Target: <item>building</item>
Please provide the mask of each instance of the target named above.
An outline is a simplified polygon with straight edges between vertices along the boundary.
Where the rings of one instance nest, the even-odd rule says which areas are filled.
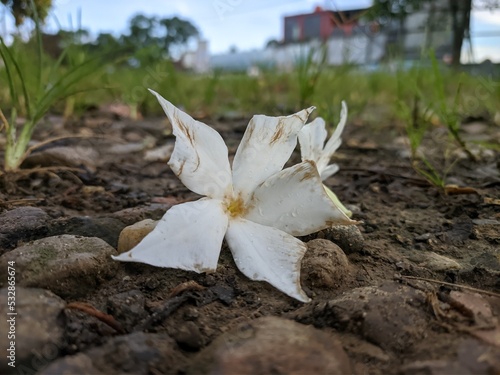
[[[210,69],[220,69],[245,71],[257,66],[275,67],[281,69],[290,69],[300,60],[321,48],[326,48],[326,63],[332,65],[351,64],[369,66],[374,66],[393,58],[396,47],[400,53],[397,57],[407,61],[417,60],[422,56],[422,52],[431,48],[435,50],[437,58],[445,60],[451,52],[452,40],[451,21],[448,9],[448,0],[436,0],[424,5],[419,11],[409,14],[403,24],[393,21],[383,25],[379,22],[365,17],[368,9],[355,9],[337,12],[316,7],[313,12],[286,16],[283,19],[283,39],[278,43],[269,45],[261,50],[224,53],[210,56],[206,61]],[[195,69],[201,72],[205,70]]]
[[[348,10],[340,12],[336,12],[329,10],[324,10],[320,7],[316,7],[313,13],[293,15],[284,17],[284,44],[310,41],[311,40],[320,40],[327,41],[329,38],[337,36],[351,36],[355,27],[359,27],[359,23],[361,18],[367,9]]]

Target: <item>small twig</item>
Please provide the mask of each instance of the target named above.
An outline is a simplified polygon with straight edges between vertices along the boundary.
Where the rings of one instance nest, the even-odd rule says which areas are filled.
[[[147,331],[153,326],[162,322],[175,311],[184,303],[189,300],[191,296],[187,293],[185,294],[179,295],[170,299],[162,306],[161,310],[155,312],[141,325],[138,328],[139,331]]]
[[[407,276],[399,275],[394,278],[401,280],[402,279],[406,279],[423,281],[432,283],[439,284],[451,287],[454,287],[475,292],[482,294],[483,294],[500,298],[500,294],[498,293],[493,292],[468,286],[459,284],[455,284],[447,282],[431,279],[413,276]]]
[[[119,333],[126,333],[122,327],[114,318],[114,317],[101,311],[97,309],[93,306],[87,303],[81,302],[71,302],[66,305],[66,308],[69,309],[78,310],[96,318],[107,325],[112,328]]]
[[[168,298],[172,298],[178,296],[178,295],[187,291],[202,291],[206,289],[206,288],[202,286],[193,280],[192,280],[185,282],[178,285],[173,289],[172,290],[169,295]]]
[[[480,195],[480,194],[475,188],[467,186],[463,187],[455,185],[447,185],[444,187],[444,191],[445,195],[454,195],[469,194]]]

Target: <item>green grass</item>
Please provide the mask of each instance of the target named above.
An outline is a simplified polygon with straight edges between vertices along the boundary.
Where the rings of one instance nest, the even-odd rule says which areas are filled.
[[[37,24],[35,31],[35,36],[33,43],[25,44],[17,40],[8,46],[0,36],[0,60],[3,66],[0,70],[0,79],[7,84],[2,86],[0,96],[5,99],[1,104],[0,112],[2,124],[1,128],[5,135],[5,147],[3,168],[4,172],[16,172],[30,152],[28,146],[35,128],[42,118],[60,102],[66,100],[76,94],[88,91],[89,87],[86,78],[91,75],[98,76],[100,64],[98,58],[79,58],[79,63],[68,63],[70,55],[65,50],[58,59],[54,61],[44,54],[41,42],[40,31]]]
[[[258,113],[273,115],[289,114],[311,105],[317,106],[316,114],[323,117],[331,127],[337,123],[341,100],[345,100],[349,107],[349,121],[361,122],[369,132],[405,132],[409,138],[415,170],[437,186],[442,186],[449,165],[437,167],[417,152],[430,129],[440,125],[448,131],[450,144],[454,143],[467,152],[469,148],[460,137],[461,120],[469,116],[494,116],[500,101],[500,86],[490,79],[456,72],[440,65],[432,56],[427,63],[411,68],[382,68],[377,71],[367,71],[351,65],[328,67],[320,59],[312,61],[312,55],[305,56],[294,71],[286,72],[273,69],[262,69],[260,77],[248,77],[245,73],[223,72],[219,71],[203,76],[177,70],[169,61],[160,61],[155,65],[139,68],[128,67],[123,61],[97,66],[89,61],[99,61],[75,48],[67,51],[56,61],[44,55],[36,43],[24,44],[18,41],[11,46],[2,45],[2,58],[6,63],[0,67],[0,81],[12,83],[0,86],[0,98],[3,112],[10,114],[8,121],[14,125],[20,118],[25,121],[21,131],[22,141],[16,152],[16,161],[10,168],[17,167],[36,124],[48,112],[70,115],[81,113],[85,108],[118,102],[128,105],[133,116],[141,112],[144,116],[162,115],[155,98],[148,93],[147,88],[154,89],[174,103],[195,116],[213,117],[233,111],[249,116]],[[8,142],[16,142],[17,138],[5,134]],[[41,55],[41,64],[32,64]],[[101,89],[89,93],[88,88]]]

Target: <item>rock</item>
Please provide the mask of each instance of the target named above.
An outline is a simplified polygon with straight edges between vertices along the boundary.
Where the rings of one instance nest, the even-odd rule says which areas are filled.
[[[472,221],[474,225],[478,226],[489,225],[500,225],[500,221],[491,219],[473,219]]]
[[[494,274],[500,274],[500,252],[497,247],[491,252],[485,251],[479,254],[475,257],[470,260],[470,262],[473,267],[477,267],[482,268],[488,272]]]
[[[320,327],[329,326],[341,331],[347,331],[361,336],[385,350],[393,350],[400,353],[409,349],[416,343],[424,339],[428,330],[426,297],[424,292],[391,281],[378,286],[373,286],[353,289],[346,293],[336,298],[326,302],[322,301],[306,305],[295,312],[294,316],[296,320]]]
[[[67,356],[52,363],[45,369],[38,373],[38,375],[85,375],[89,374],[96,375],[106,375],[95,367],[94,368],[93,360],[85,354],[81,353],[71,356]]]
[[[500,373],[500,348],[485,345],[473,339],[465,339],[459,346],[456,353],[456,359],[448,360],[439,360],[417,361],[404,366],[401,370],[401,374],[406,375],[422,375],[420,374],[433,375],[464,374],[487,375]]]
[[[241,374],[346,374],[351,373],[350,361],[341,345],[332,334],[282,318],[272,317],[264,317],[240,325],[234,329],[219,336],[211,345],[201,352],[187,372],[189,374],[207,373],[224,375]]]
[[[42,149],[33,153],[26,158],[22,165],[25,168],[45,167],[56,166],[63,166],[77,168],[84,166],[88,171],[95,172],[97,164],[99,166],[99,153],[94,149],[90,147],[74,146],[56,146]]]
[[[49,231],[48,236],[53,236],[65,234],[70,234],[78,236],[101,238],[114,248],[117,248],[119,235],[126,224],[115,218],[96,218],[85,216],[80,217],[74,217],[67,219],[58,220],[51,225]]]
[[[323,235],[321,237],[329,240],[333,242],[339,246],[347,254],[355,253],[363,251],[364,246],[364,239],[359,228],[354,225],[337,225],[326,229],[322,231]]]
[[[108,278],[115,274],[118,265],[110,257],[116,254],[115,249],[101,239],[93,237],[79,237],[71,235],[61,235],[37,240],[17,248],[8,253],[0,256],[0,283],[7,279],[7,262],[15,261],[16,273],[16,281],[18,286],[46,288],[64,298],[79,298],[94,290],[103,278]]]
[[[14,248],[19,240],[31,240],[37,236],[42,235],[47,231],[46,226],[50,218],[48,214],[40,208],[32,207],[21,207],[5,212],[0,215],[0,254],[6,249]]]
[[[301,278],[303,283],[312,289],[317,288],[337,288],[349,278],[352,270],[348,260],[345,254],[340,247],[330,241],[321,239],[312,240],[307,243],[307,251],[302,261],[301,270]]]
[[[415,241],[420,242],[425,242],[432,238],[432,234],[430,233],[423,233],[425,234],[415,236],[414,239]]]
[[[171,208],[174,203],[152,203],[152,204],[145,206],[129,208],[118,211],[110,215],[113,217],[128,225],[131,225],[141,220],[148,219],[158,220],[162,218],[166,211]]]
[[[151,150],[146,151],[144,156],[144,160],[150,162],[160,161],[161,162],[166,162],[169,160],[174,148],[174,144],[170,143],[168,143],[164,145]]]
[[[150,219],[146,219],[132,225],[125,227],[121,232],[119,236],[118,243],[118,253],[123,253],[130,250],[134,247],[148,234],[155,228],[158,222]]]
[[[460,270],[462,267],[458,262],[452,259],[438,254],[434,252],[417,252],[408,258],[414,262],[418,263],[419,267],[424,267],[432,271],[441,272],[455,270]]]
[[[109,313],[113,315],[121,324],[128,331],[137,325],[146,318],[148,314],[145,309],[145,296],[138,290],[131,290],[126,292],[120,293],[110,297],[107,304]]]
[[[54,362],[38,375],[44,375],[65,374],[70,375],[85,374],[129,374],[145,375],[152,374],[171,374],[178,373],[176,366],[183,363],[185,359],[176,347],[174,340],[165,334],[158,334],[137,332],[131,334],[114,337],[103,345],[75,355],[62,358]]]
[[[172,334],[172,336],[176,341],[179,346],[183,349],[190,351],[197,351],[205,345],[205,342],[203,337],[198,326],[192,321],[188,321],[177,327]]]
[[[0,290],[0,313],[2,317],[0,321],[0,329],[2,336],[0,343],[1,354],[0,359],[0,373],[5,374],[14,373],[33,374],[57,358],[62,348],[64,331],[61,313],[66,304],[63,300],[49,291],[41,289],[26,288],[16,285],[15,292],[15,311],[18,315],[8,315],[11,300],[8,300],[8,289],[4,288]],[[11,341],[15,344],[15,367],[8,366]],[[15,338],[8,339],[7,332],[11,332],[11,327],[15,327]],[[11,326],[8,319],[15,318],[15,326]]]
[[[461,311],[467,311],[471,316],[476,324],[483,327],[491,327],[495,326],[496,320],[494,317],[493,312],[489,303],[484,297],[477,293],[473,293],[457,291],[450,291],[449,296],[449,302],[455,309],[459,309]]]
[[[471,374],[458,364],[450,361],[442,360],[426,360],[424,361],[416,361],[406,365],[401,368],[401,375],[437,375],[460,374]]]
[[[497,223],[493,224],[489,223],[487,224],[483,224],[475,226],[473,230],[473,233],[476,238],[481,240],[483,239],[493,244],[498,245],[500,244],[500,228]]]

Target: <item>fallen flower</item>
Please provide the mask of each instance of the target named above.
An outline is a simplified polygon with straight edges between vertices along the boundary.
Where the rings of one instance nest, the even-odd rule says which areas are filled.
[[[168,210],[153,231],[149,234],[133,249],[113,258],[117,260],[146,263],[154,266],[174,268],[199,272],[215,271],[224,236],[240,271],[252,280],[263,280],[292,297],[305,302],[310,300],[300,286],[300,264],[306,249],[305,244],[293,236],[307,235],[335,224],[350,224],[355,223],[333,204],[322,187],[321,180],[314,163],[308,160],[289,168],[281,170],[297,144],[297,134],[304,124],[313,107],[285,117],[270,117],[257,114],[251,119],[233,161],[232,172],[229,164],[228,150],[221,136],[212,128],[195,120],[174,106],[158,94],[153,91],[170,120],[176,140],[173,152],[168,164],[187,188],[205,197],[195,201],[177,205]]]
[[[341,136],[347,120],[347,104],[342,100],[341,118],[335,130],[325,146],[325,141],[327,137],[327,131],[325,127],[325,121],[319,117],[303,127],[299,132],[298,136],[301,152],[302,161],[310,160],[315,162],[322,180],[325,180],[339,170],[338,164],[328,164],[332,156],[342,143]],[[352,217],[352,212],[345,207],[331,189],[324,185],[325,190],[336,206],[344,212],[348,217]]]

